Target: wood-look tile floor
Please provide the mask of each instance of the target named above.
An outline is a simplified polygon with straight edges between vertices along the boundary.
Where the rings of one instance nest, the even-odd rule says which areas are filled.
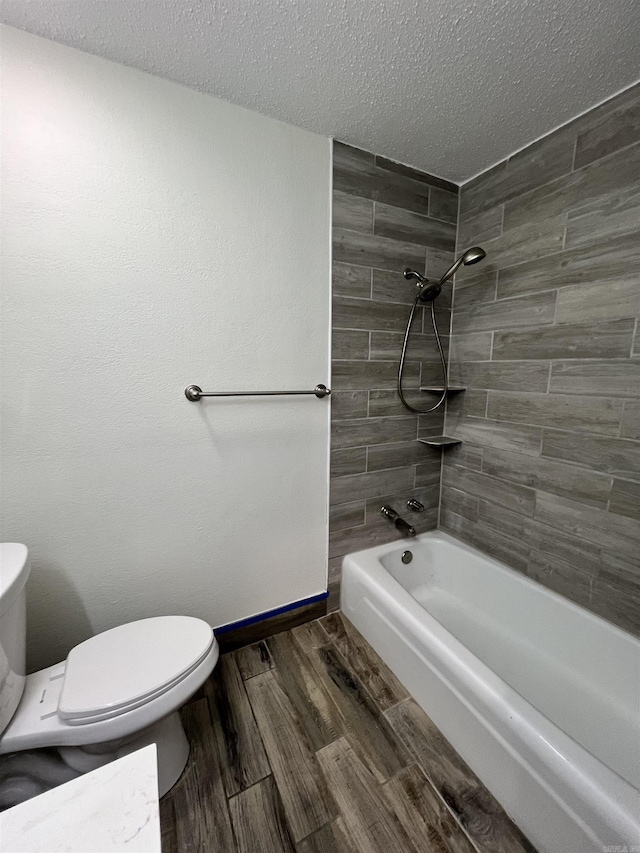
[[[181,711],[193,751],[181,780],[161,802],[163,853],[202,851],[209,853],[506,853],[536,853],[496,801],[353,626],[339,612],[222,656],[212,676],[197,697]]]

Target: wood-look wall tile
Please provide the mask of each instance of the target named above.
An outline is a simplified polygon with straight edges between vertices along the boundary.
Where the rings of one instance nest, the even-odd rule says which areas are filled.
[[[555,460],[541,458],[533,459],[520,454],[486,447],[483,454],[482,471],[500,479],[565,497],[572,498],[586,504],[606,508],[611,487],[611,478],[606,475]]]
[[[414,487],[414,471],[412,467],[403,469],[395,469],[357,474],[337,478],[331,482],[330,497],[331,504],[340,504],[361,499],[373,498],[379,495],[409,491]]]
[[[472,276],[456,281],[454,296],[454,302],[456,311],[469,306],[495,301],[496,297],[498,270],[494,268],[488,267]]]
[[[520,197],[505,205],[504,225],[505,229],[541,222],[559,215],[583,204],[588,200],[592,202],[636,181],[640,168],[640,145],[634,145],[587,167],[565,174],[533,191]]]
[[[344,168],[357,169],[369,165],[374,165],[375,161],[375,155],[366,151],[336,140],[333,140],[333,156],[334,164]]]
[[[220,757],[220,770],[227,797],[233,796],[269,775],[271,771],[255,722],[243,684],[243,680],[236,661],[231,655],[224,654],[220,656],[216,672],[216,677],[208,679],[204,686],[210,709],[212,723],[221,752]]]
[[[450,268],[455,260],[455,252],[446,251],[432,247],[427,247],[427,263],[426,274],[429,279],[434,279],[439,280]],[[440,302],[447,297],[447,293],[451,293],[449,289],[444,289],[437,301]],[[414,292],[416,288],[414,282]]]
[[[491,357],[493,334],[490,330],[486,332],[471,332],[464,334],[454,334],[451,339],[450,346],[450,359],[452,364],[468,361],[480,361],[489,360]]]
[[[502,224],[504,205],[500,203],[494,207],[483,210],[476,215],[468,217],[458,223],[457,245],[463,250],[474,245],[481,244],[485,241],[492,240],[500,236],[502,232]]]
[[[400,271],[406,266],[414,266],[419,270],[424,270],[426,262],[426,249],[410,242],[389,238],[378,234],[372,235],[341,229],[333,228],[333,255],[338,262],[394,271]]]
[[[369,355],[369,331],[358,331],[350,329],[333,328],[332,332],[331,353],[332,359],[339,360],[367,360]]]
[[[633,318],[595,323],[570,323],[513,331],[498,331],[494,333],[492,356],[493,360],[516,359],[568,359],[591,358],[625,358],[630,354],[635,322]]]
[[[640,359],[614,360],[600,361],[592,360],[560,361],[552,363],[550,390],[554,394],[586,395],[620,397],[640,399]]]
[[[640,138],[640,89],[637,84],[630,90],[615,98],[611,109],[606,111],[601,109],[596,119],[577,136],[575,159],[575,168],[577,169],[635,142]]]
[[[368,452],[367,471],[377,471],[385,469],[404,467],[425,462],[427,448],[417,441],[417,437],[409,441],[391,444],[383,444],[369,447]]]
[[[379,784],[371,773],[358,757],[347,739],[343,737],[318,752],[318,759],[338,804],[344,823],[348,827],[355,844],[354,850],[364,853],[388,853],[392,851],[404,851],[414,853],[414,848],[399,821],[383,797]]]
[[[416,466],[415,481],[416,488],[435,486],[439,486],[440,480],[441,460],[439,455],[431,454],[431,458],[427,461],[422,462]]]
[[[367,689],[376,703],[382,710],[386,710],[409,696],[406,690],[391,671],[373,651],[371,647],[343,613],[333,613],[323,618],[320,623],[331,641],[346,660]]]
[[[537,187],[571,171],[575,140],[572,132],[565,132],[561,129],[558,133],[551,134],[489,170],[467,184],[462,191],[460,205],[461,215],[465,220],[483,210],[494,207],[499,203],[528,194]]]
[[[533,392],[546,392],[549,378],[549,363],[542,361],[485,361],[481,362],[466,362],[460,365],[453,365],[451,372],[451,383],[465,385],[473,389],[486,389],[492,391],[517,391],[524,388]]]
[[[407,417],[409,411],[402,405],[396,388],[384,390],[373,390],[369,392],[369,416],[374,417]],[[419,376],[408,377],[404,375],[403,380],[403,393],[409,404],[420,409],[428,408],[431,396],[419,391]],[[443,425],[444,411],[440,410],[431,416],[431,422],[435,428],[433,433],[437,432],[437,427]]]
[[[430,193],[429,214],[431,217],[455,224],[457,223],[458,207],[458,194],[437,188],[433,188]]]
[[[365,503],[361,501],[346,504],[334,505],[330,507],[329,516],[329,524],[332,531],[360,526],[365,523]]]
[[[348,162],[342,156],[334,158],[333,185],[334,190],[428,215],[429,193],[429,185],[412,177],[393,172],[362,161],[357,162],[352,159]]]
[[[415,297],[416,287],[410,282],[405,279],[402,273],[404,269],[400,269],[392,271],[373,269],[372,298],[377,301],[397,303],[406,305],[410,305]],[[405,324],[410,312],[405,307]]]
[[[417,425],[414,417],[396,418],[377,418],[353,419],[342,421],[334,421],[331,426],[331,444],[336,450],[352,446],[376,445],[410,441],[417,438]]]
[[[332,388],[338,391],[353,390],[390,389],[395,387],[397,382],[397,362],[361,361],[334,361],[332,365]],[[415,382],[419,381],[419,366],[409,363],[407,373],[412,373]]]
[[[491,447],[518,452],[532,456],[538,456],[540,452],[542,433],[541,428],[500,422],[493,420],[468,417],[456,424],[455,431],[455,437],[486,447]]]
[[[489,392],[487,416],[499,421],[511,421],[584,433],[618,436],[622,414],[622,401],[605,398],[558,394],[534,393],[509,393]]]
[[[334,296],[344,296],[367,299],[371,297],[371,290],[372,270],[365,267],[345,264],[334,261],[332,265],[332,292]]]
[[[331,413],[332,419],[341,420],[352,418],[359,418],[366,417],[368,412],[368,393],[365,391],[332,391],[331,398]]]
[[[475,333],[483,331],[533,326],[553,323],[556,301],[556,290],[519,297],[505,299],[487,303],[475,303],[462,310],[455,312],[453,318],[453,335],[460,334]]]
[[[478,510],[479,502],[478,498],[471,495],[466,492],[450,486],[443,483],[441,495],[441,505],[443,509],[452,512],[473,522],[477,521],[478,517]]]
[[[636,635],[640,635],[640,574],[637,567],[637,560],[625,561],[617,555],[603,555],[603,567],[593,581],[590,608],[599,615]]]
[[[455,467],[444,467],[443,472],[443,484],[478,498],[486,500],[505,508],[515,510],[524,515],[533,516],[535,503],[535,491],[530,488],[496,478],[487,474],[470,471]]]
[[[463,392],[450,394],[447,400],[447,416],[451,421],[451,423],[457,423],[460,418],[468,416],[481,417],[485,417],[486,413],[488,397],[488,391],[483,389],[477,389],[472,387]]]
[[[302,726],[288,696],[282,688],[274,671],[269,671],[254,677],[246,682],[247,691],[283,804],[285,813],[294,841],[299,841],[323,826],[337,816],[334,801],[317,763],[313,749],[301,732]]]
[[[230,799],[229,804],[238,853],[295,853],[295,848],[289,832],[281,799],[274,781],[271,776]]]
[[[584,246],[625,235],[635,235],[638,239],[640,224],[640,180],[626,190],[618,190],[608,196],[572,210],[568,215],[565,247],[569,249]]]
[[[566,222],[566,213],[557,216],[544,219],[538,223],[529,223],[516,227],[508,229],[505,223],[502,235],[492,240],[483,242],[483,247],[487,254],[487,259],[483,262],[490,268],[495,268],[499,269],[528,261],[560,251],[563,247]],[[472,268],[463,268],[459,276],[471,275]]]
[[[438,483],[412,489],[407,493],[382,496],[378,499],[369,499],[366,503],[366,517],[368,525],[376,525],[386,527],[390,526],[388,519],[382,517],[380,511],[381,505],[389,505],[398,511],[401,516],[414,527],[418,533],[432,529],[432,521],[435,511],[436,523],[440,488]],[[413,512],[408,509],[407,502],[410,498],[416,499],[424,505],[424,511],[418,512]]]
[[[545,430],[542,446],[542,456],[574,463],[616,476],[640,480],[640,445],[635,441],[590,435],[581,435],[570,432],[551,430]]]
[[[441,188],[455,194],[459,194],[459,188],[455,183],[391,160],[378,155],[375,156],[375,164],[382,169],[425,183],[430,186]]]
[[[356,196],[334,191],[332,210],[334,228],[338,228],[358,231],[366,233],[373,233],[373,201]]]
[[[370,359],[388,361],[395,359],[399,361],[404,335],[403,331],[392,332],[388,331],[371,331]],[[431,362],[440,363],[440,357],[433,334],[429,335],[420,333],[412,330],[406,353],[406,361]]]
[[[385,302],[360,300],[343,297],[334,297],[333,302],[333,327],[345,329],[360,329],[368,332],[372,330],[385,331],[395,333],[401,332],[406,325],[408,317],[408,311],[404,305]]]
[[[561,323],[596,321],[633,317],[640,315],[640,277],[630,273],[628,279],[620,281],[612,281],[604,285],[600,282],[563,288],[558,291],[556,322]]]
[[[529,545],[518,533],[515,537],[504,532],[500,526],[493,526],[479,520],[475,523],[451,511],[445,507],[441,507],[440,516],[440,527],[465,541],[485,553],[505,563],[515,570],[526,573],[529,551]]]
[[[379,524],[376,518],[376,523],[342,530],[330,530],[329,537],[329,558],[331,559],[393,541],[399,540],[401,535],[392,524]],[[406,492],[400,494],[410,493],[411,489],[407,489]]]
[[[337,450],[331,450],[330,459],[331,478],[361,473],[366,471],[366,447],[360,447],[358,448],[348,448]]]
[[[624,411],[622,419],[620,436],[626,438],[640,440],[640,403],[636,403],[626,400],[624,403]]]
[[[623,480],[614,479],[611,491],[610,506],[610,511],[615,513],[621,515],[640,521],[640,483]]]
[[[409,243],[432,247],[452,252],[455,250],[456,228],[454,224],[417,213],[399,207],[395,207],[377,202],[375,206],[374,231],[375,234],[405,243]],[[423,258],[423,266],[426,261],[426,252]]]
[[[483,853],[535,853],[534,849],[467,765],[454,750],[434,724],[412,698],[386,711],[386,716],[412,753],[426,776],[464,828],[471,839]]]
[[[460,829],[444,801],[436,792],[417,765],[412,765],[397,775],[383,786],[384,795],[413,844],[416,850],[437,850],[443,853],[477,853],[477,849]]]
[[[554,591],[585,607],[589,606],[591,599],[591,588],[593,577],[591,573],[574,564],[565,562],[556,556],[534,550],[530,552],[527,570],[528,576]]]
[[[599,547],[619,554],[629,560],[636,560],[640,549],[640,527],[635,520],[596,508],[586,507],[578,502],[544,493],[538,491],[534,518],[548,525],[595,544]]]
[[[595,576],[601,567],[601,550],[596,543],[586,541],[565,530],[561,530],[543,523],[537,519],[528,519],[528,541],[532,552],[536,551],[580,568],[583,572],[587,572]]]
[[[462,444],[449,448],[443,458],[443,467],[452,466],[456,466],[472,470],[479,471],[482,469],[482,464],[485,448],[469,442],[465,442]]]
[[[623,281],[634,277],[638,280],[637,266],[640,261],[640,246],[636,235],[625,235],[604,242],[560,252],[531,261],[500,269],[498,275],[498,299],[575,285],[597,284],[599,287],[601,282],[612,282]],[[603,290],[607,291],[608,285]]]

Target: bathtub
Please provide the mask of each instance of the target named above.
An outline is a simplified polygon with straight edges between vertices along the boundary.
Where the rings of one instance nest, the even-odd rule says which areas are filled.
[[[601,853],[605,850],[640,850],[640,641],[582,608],[439,530],[345,556],[340,604],[346,617],[356,626],[541,853]],[[400,558],[405,549],[412,552],[413,560],[405,565]]]

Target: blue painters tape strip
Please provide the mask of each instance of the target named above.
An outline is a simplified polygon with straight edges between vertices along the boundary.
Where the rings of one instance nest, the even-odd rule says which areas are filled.
[[[235,630],[247,627],[265,620],[299,608],[308,605],[328,599],[329,591],[315,595],[283,606],[242,620],[224,625],[214,629],[214,634],[223,634]]]

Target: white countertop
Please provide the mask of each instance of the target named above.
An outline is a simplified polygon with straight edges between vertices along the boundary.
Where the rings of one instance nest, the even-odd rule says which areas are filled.
[[[158,797],[156,747],[152,744],[5,811],[0,814],[1,853],[110,853],[115,850],[131,853],[161,853]]]

